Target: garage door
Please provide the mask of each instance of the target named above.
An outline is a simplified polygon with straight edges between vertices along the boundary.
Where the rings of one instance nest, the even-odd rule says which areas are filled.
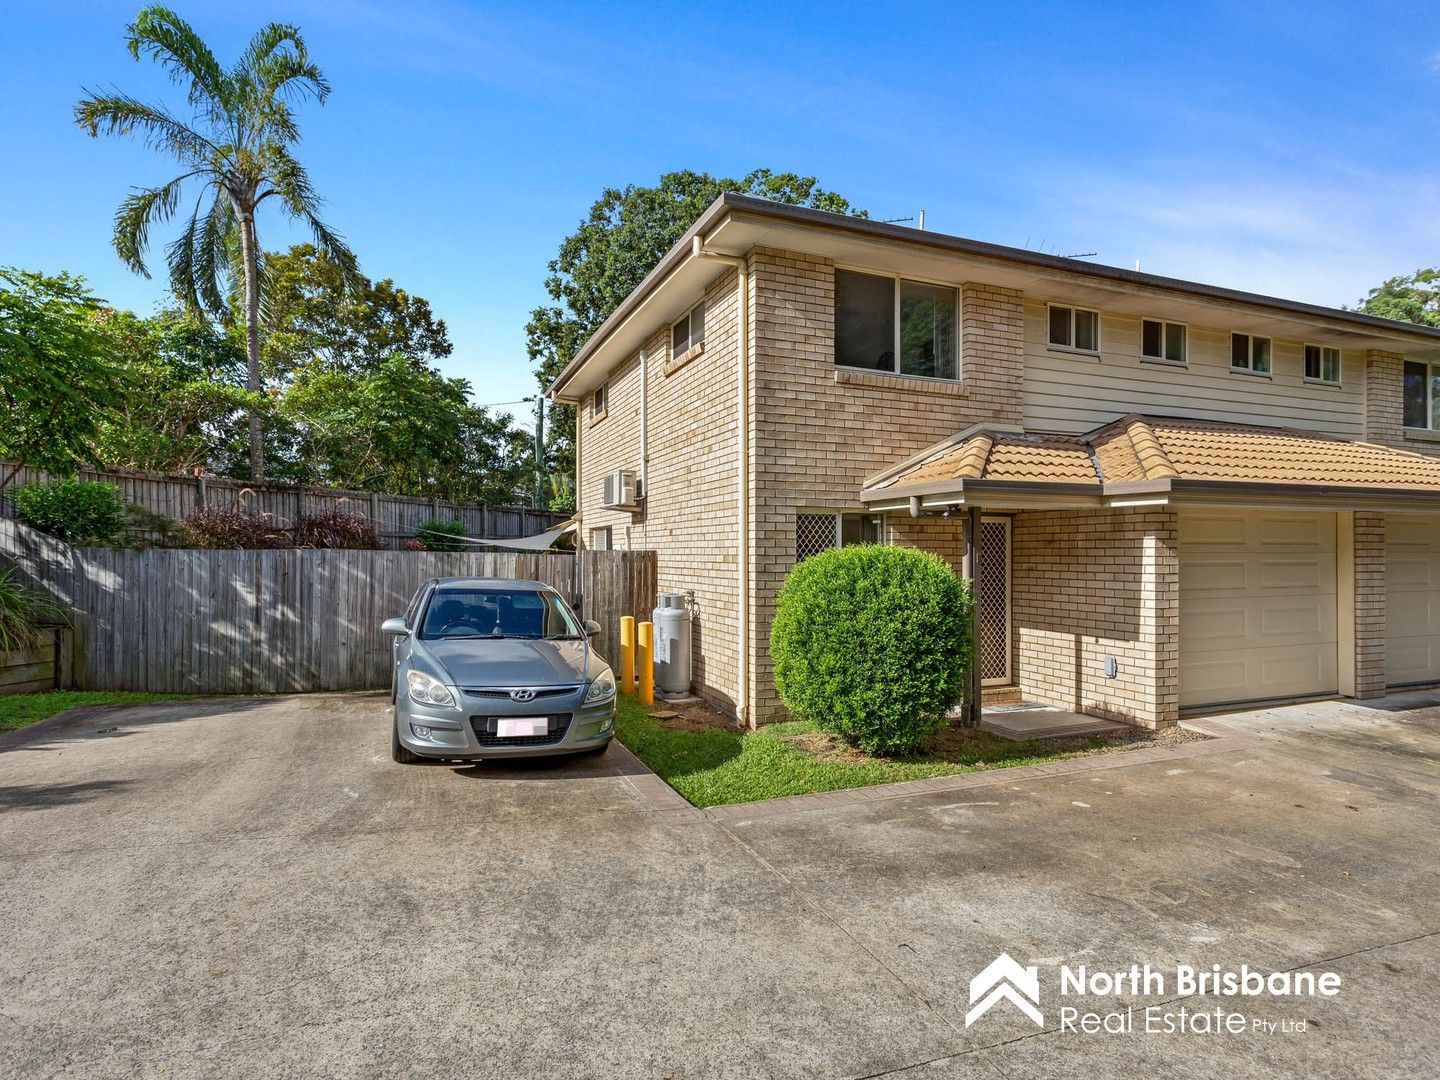
[[[1386,524],[1387,651],[1386,656],[1387,681],[1391,686],[1440,681],[1440,518],[1389,515]]]
[[[1338,690],[1336,521],[1334,514],[1198,511],[1180,515],[1180,694],[1183,707],[1332,693]]]

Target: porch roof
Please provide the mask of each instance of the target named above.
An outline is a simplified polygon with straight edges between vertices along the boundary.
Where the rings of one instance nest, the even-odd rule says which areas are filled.
[[[961,432],[866,480],[860,499],[871,507],[924,509],[967,504],[1085,506],[1159,505],[1175,501],[1246,504],[1283,502],[1336,508],[1440,509],[1440,458],[1294,429],[1171,417],[1131,414],[1079,436],[1030,434],[1003,426],[978,426]]]

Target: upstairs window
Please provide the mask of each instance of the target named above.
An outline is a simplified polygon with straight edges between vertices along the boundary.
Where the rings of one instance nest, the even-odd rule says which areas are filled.
[[[1236,332],[1232,334],[1231,351],[1231,369],[1256,374],[1269,374],[1271,370],[1271,338]]]
[[[1403,370],[1403,423],[1405,427],[1433,429],[1440,430],[1440,366],[1420,362],[1406,361]]]
[[[1182,364],[1187,363],[1187,328],[1185,324],[1152,319],[1141,319],[1141,355],[1143,359]]]
[[[1053,347],[1063,348],[1098,354],[1100,347],[1100,317],[1098,311],[1051,304],[1048,308],[1049,344]]]
[[[953,379],[958,377],[956,338],[956,289],[886,276],[837,269],[835,276],[835,361],[837,365],[923,377]]]
[[[592,402],[592,419],[598,419],[604,416],[608,411],[608,382],[599,385],[593,393]]]
[[[705,333],[704,306],[702,302],[693,308],[672,325],[672,357],[679,357],[692,348],[703,342]]]
[[[1340,349],[1332,347],[1307,344],[1304,348],[1305,360],[1305,379],[1339,385],[1341,379],[1340,370]]]

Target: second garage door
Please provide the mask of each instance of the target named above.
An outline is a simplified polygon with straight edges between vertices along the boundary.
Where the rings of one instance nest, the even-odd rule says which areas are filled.
[[[1386,515],[1387,650],[1386,655],[1386,681],[1391,686],[1433,682],[1440,678],[1440,518],[1428,516]]]
[[[1180,699],[1186,707],[1335,693],[1338,689],[1336,519],[1333,514],[1208,511],[1188,511],[1180,515]]]

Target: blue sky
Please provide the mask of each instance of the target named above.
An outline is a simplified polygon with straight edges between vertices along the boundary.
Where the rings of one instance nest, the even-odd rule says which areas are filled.
[[[545,263],[603,186],[651,182],[663,171],[685,167],[736,176],[757,165],[812,174],[882,219],[925,212],[931,229],[1063,254],[1097,251],[1096,261],[1336,305],[1352,303],[1386,276],[1440,263],[1440,32],[1409,3],[844,5],[836,4],[572,5],[263,1],[246,4],[175,3],[226,61],[262,22],[295,21],[335,87],[328,104],[304,109],[302,155],[327,201],[326,218],[353,243],[365,271],[426,296],[449,325],[456,348],[446,372],[471,379],[477,402],[504,402],[534,391],[522,333],[528,311],[543,300]],[[82,136],[69,115],[82,87],[114,84],[139,96],[178,101],[161,72],[124,51],[122,30],[138,3],[23,2],[6,6],[0,61],[0,264],[83,273],[110,302],[149,311],[163,296],[163,282],[131,275],[108,248],[111,214],[129,186],[167,180],[172,166],[136,143]],[[261,223],[267,247],[296,238],[275,217]]]

